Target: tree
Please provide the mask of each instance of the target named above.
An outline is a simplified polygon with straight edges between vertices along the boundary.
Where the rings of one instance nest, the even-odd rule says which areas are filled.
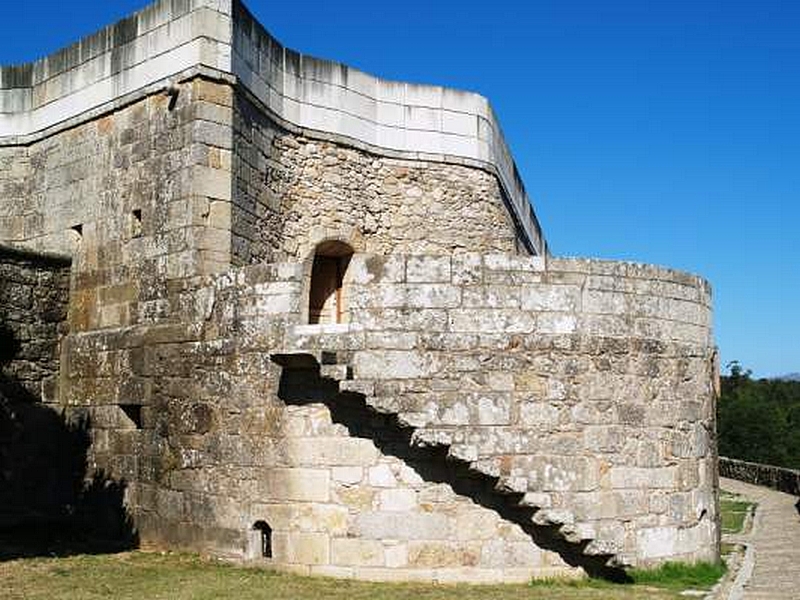
[[[721,395],[718,406],[719,451],[721,455],[756,462],[791,468],[800,468],[800,382],[761,379],[753,380],[751,371],[742,367],[738,361],[733,361],[727,365],[730,375],[722,377]]]

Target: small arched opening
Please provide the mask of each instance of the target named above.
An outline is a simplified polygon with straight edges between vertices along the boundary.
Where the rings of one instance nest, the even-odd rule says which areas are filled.
[[[327,241],[318,245],[315,251],[311,272],[309,299],[309,324],[348,323],[347,300],[344,287],[345,274],[353,254],[352,246],[340,241]]]
[[[260,520],[254,523],[253,528],[260,536],[260,542],[261,558],[273,558],[272,539],[272,528],[268,525],[266,521]]]

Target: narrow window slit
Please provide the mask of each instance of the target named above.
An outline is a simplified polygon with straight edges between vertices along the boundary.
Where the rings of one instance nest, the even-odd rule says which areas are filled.
[[[265,521],[259,520],[254,523],[253,530],[260,532],[261,540],[261,556],[264,558],[273,558],[272,541],[272,529]]]
[[[131,228],[131,238],[137,238],[142,236],[142,213],[141,209],[135,209],[132,211]]]

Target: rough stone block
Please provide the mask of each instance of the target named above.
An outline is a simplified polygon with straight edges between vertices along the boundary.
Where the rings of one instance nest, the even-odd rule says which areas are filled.
[[[570,334],[575,332],[577,328],[577,320],[575,316],[562,314],[550,313],[539,314],[537,318],[536,332],[542,334]]]
[[[285,557],[286,562],[307,565],[325,565],[330,564],[330,539],[327,533],[313,533],[291,532],[287,534],[287,545]]]
[[[392,331],[390,332],[366,332],[366,346],[369,348],[379,349],[410,350],[416,348],[418,344],[418,337],[417,333]]]
[[[449,283],[451,279],[451,265],[449,256],[412,256],[407,257],[406,268],[406,280],[410,283]]]
[[[460,540],[489,540],[494,538],[498,535],[500,527],[497,516],[489,511],[481,509],[461,510],[456,514],[455,521],[455,539]]]
[[[580,308],[581,291],[579,286],[536,284],[522,286],[521,293],[521,306],[523,310],[564,312],[573,313]]]
[[[407,544],[398,542],[386,542],[384,545],[384,554],[386,567],[395,569],[407,566],[408,562],[408,549]]]
[[[278,500],[287,500],[317,502],[325,502],[329,501],[330,473],[327,469],[310,469],[296,468],[294,469],[274,469],[268,472],[259,490],[259,496],[264,499],[271,498]]]
[[[461,291],[459,287],[448,284],[424,284],[378,284],[370,286],[361,286],[352,291],[352,302],[354,307],[385,308],[405,308],[409,309],[424,308],[446,308],[459,306],[461,299]]]
[[[555,406],[546,402],[525,402],[518,405],[520,424],[526,426],[536,429],[543,428],[546,430],[554,427],[560,422],[560,410]]]
[[[674,488],[677,483],[677,469],[673,467],[645,468],[630,467],[612,467],[610,470],[610,479],[612,487],[618,489],[630,488],[641,489]]]
[[[449,525],[447,517],[443,514],[431,513],[381,512],[371,512],[367,511],[358,515],[354,524],[355,532],[365,538],[379,540],[387,539],[406,540],[447,539],[449,535]]]
[[[368,465],[374,462],[378,455],[378,451],[373,442],[369,440],[354,438],[331,438],[310,437],[306,438],[291,438],[285,441],[285,450],[287,458],[291,463],[300,466],[318,466],[323,467],[353,465]]]
[[[482,282],[482,256],[478,253],[464,253],[462,254],[457,254],[452,257],[452,276],[451,274],[452,283],[456,285],[474,285]]]
[[[588,313],[618,315],[622,315],[628,313],[628,295],[623,293],[592,290],[586,290],[583,295],[583,310]]]
[[[204,196],[218,200],[230,202],[232,199],[232,183],[230,178],[230,174],[223,170],[200,166],[194,166],[192,170],[192,194],[199,196]]]
[[[380,541],[356,539],[334,539],[331,540],[331,560],[334,565],[355,566],[381,566],[385,565],[384,549],[383,545]]]
[[[336,467],[336,466],[331,469],[332,478],[335,482],[347,485],[355,485],[361,482],[364,477],[364,469],[361,467]]]
[[[535,316],[529,313],[523,313],[517,310],[509,309],[454,309],[449,312],[449,322],[450,330],[454,332],[508,333],[530,333],[536,330]]]
[[[405,258],[401,256],[384,256],[360,254],[355,254],[350,261],[344,283],[362,284],[381,283],[403,283],[405,279]]]
[[[410,511],[417,507],[417,493],[413,490],[398,488],[394,489],[386,489],[379,492],[378,497],[380,510],[385,511]]]
[[[368,469],[368,481],[371,486],[379,487],[392,488],[397,486],[397,480],[390,466],[386,464],[379,464]]]
[[[576,457],[552,456],[550,457],[535,457],[527,461],[516,459],[521,463],[528,463],[524,466],[520,466],[521,474],[527,477],[532,484],[529,489],[540,491],[563,491],[593,491],[598,487],[600,479],[600,470],[599,461],[592,458]],[[512,470],[512,475],[516,470],[516,468]]]
[[[411,542],[408,546],[408,564],[413,567],[420,568],[434,568],[464,566],[477,566],[480,560],[480,545],[478,544],[427,541],[423,542]]]
[[[371,379],[379,378],[384,379],[403,379],[434,376],[440,369],[439,359],[433,354],[414,351],[386,350],[384,351],[364,351],[356,352],[353,361],[353,370],[356,378]]]
[[[654,527],[652,528],[641,529],[636,532],[636,539],[638,554],[643,560],[654,559],[675,555],[677,551],[678,537],[678,533],[677,528],[671,527]]]

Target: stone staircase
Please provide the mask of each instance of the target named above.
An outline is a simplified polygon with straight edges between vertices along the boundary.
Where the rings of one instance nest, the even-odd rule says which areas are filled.
[[[313,377],[329,392],[315,398],[328,403],[335,418],[337,406],[346,406],[351,413],[354,406],[360,406],[361,418],[369,420],[372,415],[383,415],[394,423],[388,426],[404,433],[411,450],[428,451],[446,460],[452,476],[451,484],[463,478],[472,479],[480,478],[490,491],[491,500],[484,495],[475,499],[520,525],[541,547],[558,552],[568,564],[584,568],[589,575],[619,581],[628,579],[623,568],[630,565],[616,541],[597,538],[593,524],[579,522],[569,509],[552,507],[550,494],[535,489],[526,478],[503,476],[500,456],[482,456],[477,445],[453,442],[452,432],[431,423],[426,415],[403,406],[402,394],[381,394],[378,380],[354,379],[347,352],[311,350],[293,350],[271,354],[271,360],[282,367],[285,375],[293,371],[299,373],[306,385],[313,385]]]

